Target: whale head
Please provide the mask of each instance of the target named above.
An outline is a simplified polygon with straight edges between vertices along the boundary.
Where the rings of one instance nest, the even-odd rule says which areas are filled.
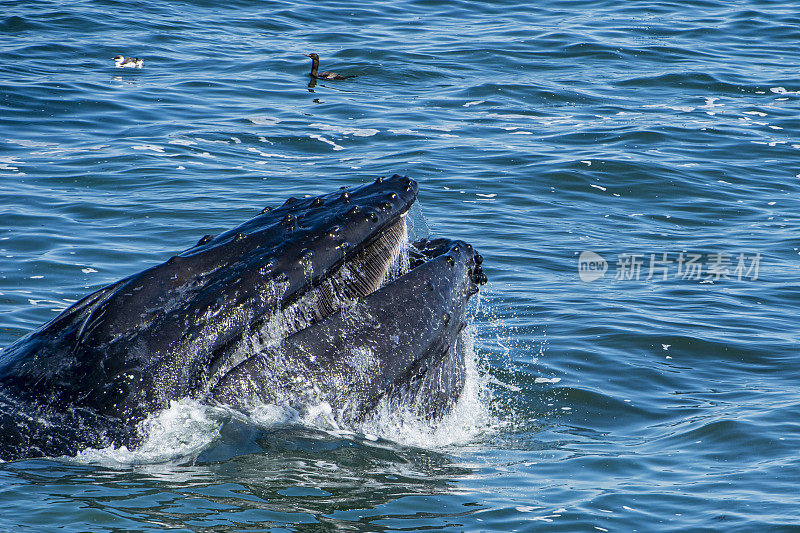
[[[111,284],[86,297],[37,330],[5,349],[0,356],[0,393],[50,419],[54,425],[74,426],[75,416],[85,430],[71,439],[95,446],[102,438],[114,444],[136,444],[135,423],[174,400],[188,397],[245,409],[260,402],[301,408],[310,402],[329,402],[345,425],[364,418],[381,400],[408,404],[429,417],[438,417],[450,408],[463,387],[465,310],[468,300],[486,280],[479,255],[468,243],[443,239],[408,241],[407,214],[417,198],[418,183],[397,175],[358,187],[341,189],[325,195],[289,199],[279,207],[267,208],[238,227],[218,235],[208,235],[165,262]]]

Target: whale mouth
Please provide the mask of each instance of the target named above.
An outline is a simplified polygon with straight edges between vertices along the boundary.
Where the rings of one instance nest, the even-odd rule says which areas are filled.
[[[381,402],[425,419],[435,419],[446,413],[460,396],[465,380],[465,310],[467,302],[487,280],[482,268],[483,258],[469,243],[443,238],[409,240],[406,209],[391,223],[369,239],[319,283],[311,287],[288,306],[264,319],[254,342],[228,359],[205,391],[214,401],[249,411],[263,404],[288,406],[301,412],[324,401],[337,410],[336,420],[346,427],[358,427]],[[264,385],[278,382],[282,386]]]
[[[259,347],[268,346],[318,322],[325,320],[330,315],[353,306],[360,300],[393,283],[409,272],[449,252],[456,242],[445,238],[410,240],[407,221],[410,207],[398,213],[395,221],[373,235],[350,253],[322,279],[308,286],[304,292],[295,295],[287,306],[265,317],[259,328]],[[469,295],[477,293],[479,287],[488,281],[482,269],[483,258],[468,244],[462,243],[469,255]],[[234,358],[227,367],[239,363]]]
[[[398,220],[379,233],[354,254],[346,256],[338,271],[325,279],[318,297],[315,312],[322,318],[360,298],[366,297],[389,282],[391,274],[403,270],[402,254],[407,245],[408,232],[406,222],[407,211],[401,214]]]
[[[407,210],[398,215],[397,220],[354,249],[352,253],[345,254],[341,262],[332,268],[327,275],[294,294],[284,307],[276,309],[261,319],[262,324],[257,326],[259,333],[258,344],[262,347],[279,342],[285,337],[323,320],[334,313],[352,306],[360,299],[366,297],[389,283],[408,269],[408,260],[403,257],[409,247],[406,220]],[[238,364],[234,358],[229,364]]]
[[[305,286],[297,288],[285,304],[262,316],[239,348],[225,353],[203,391],[216,402],[248,411],[266,403],[301,410],[325,402],[338,410],[337,421],[351,427],[362,422],[382,400],[420,414],[424,418],[437,418],[452,408],[464,385],[465,342],[461,335],[466,326],[465,311],[467,301],[488,281],[482,267],[483,258],[469,243],[443,238],[412,238],[408,213],[417,199],[415,194],[385,219],[385,223],[360,237],[323,276],[314,277],[308,264]],[[290,293],[292,275],[277,292]]]

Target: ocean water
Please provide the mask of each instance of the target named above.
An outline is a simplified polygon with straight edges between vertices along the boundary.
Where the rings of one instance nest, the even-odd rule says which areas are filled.
[[[323,1],[140,2],[0,1],[0,346],[8,345],[94,289],[164,260],[206,234],[225,230],[292,195],[317,194],[400,172],[419,180],[421,213],[432,234],[464,239],[481,250],[489,282],[473,312],[470,388],[451,418],[432,428],[384,416],[375,426],[351,434],[326,425],[325,410],[308,420],[267,412],[260,423],[231,419],[182,401],[150,423],[153,436],[141,450],[90,450],[78,457],[0,463],[0,531],[123,531],[416,531],[575,531],[796,530],[800,511],[800,371],[798,367],[798,262],[800,251],[800,10],[795,2],[758,0],[484,2],[427,0],[355,3]],[[323,68],[359,77],[309,86],[307,52],[319,52]],[[115,69],[112,55],[144,57],[143,69]]]

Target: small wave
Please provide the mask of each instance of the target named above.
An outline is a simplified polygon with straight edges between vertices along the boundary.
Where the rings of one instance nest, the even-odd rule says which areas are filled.
[[[46,25],[32,21],[28,18],[17,16],[11,16],[0,21],[0,33],[6,34],[29,31],[40,30],[46,28]]]
[[[671,73],[652,76],[645,76],[630,78],[615,82],[620,87],[653,87],[662,88],[667,87],[679,89],[697,89],[713,93],[730,93],[740,95],[742,88],[741,84],[734,83],[730,83],[715,76],[704,72],[686,72],[684,73]]]

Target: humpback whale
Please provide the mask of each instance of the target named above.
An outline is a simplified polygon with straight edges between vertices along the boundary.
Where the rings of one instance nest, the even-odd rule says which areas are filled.
[[[327,402],[344,427],[361,421],[382,401],[433,420],[449,412],[465,385],[465,306],[486,280],[479,252],[463,241],[436,238],[408,242],[407,215],[418,194],[418,183],[407,177],[397,175],[316,197],[290,198],[282,206],[264,211],[239,226],[216,236],[210,235],[164,262],[97,290],[0,352],[0,460],[71,455],[87,448],[135,446],[141,443],[140,421],[168,407],[171,401],[187,398],[244,410],[264,403],[299,408],[314,402]]]

